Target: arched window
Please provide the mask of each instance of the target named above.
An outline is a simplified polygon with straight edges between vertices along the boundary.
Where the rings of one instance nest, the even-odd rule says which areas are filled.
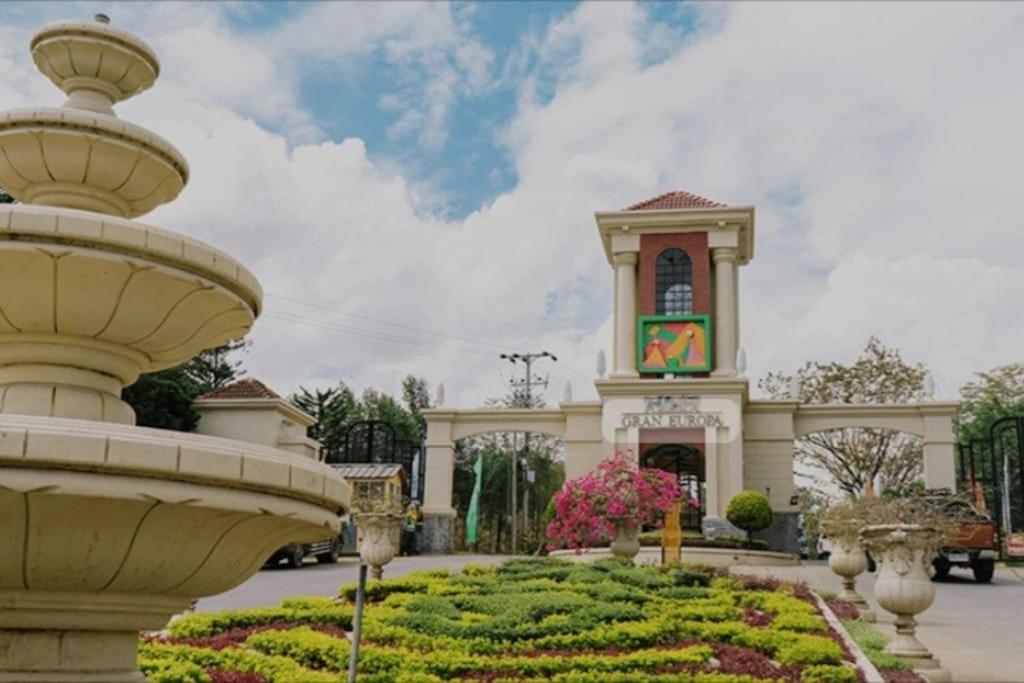
[[[658,257],[656,263],[656,315],[676,315],[689,314],[693,311],[692,264],[688,255],[682,250],[675,248],[663,250]]]

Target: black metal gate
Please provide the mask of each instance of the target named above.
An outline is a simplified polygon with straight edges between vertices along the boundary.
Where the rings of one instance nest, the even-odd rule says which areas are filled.
[[[968,443],[958,445],[959,474],[961,490],[968,492],[977,505],[985,507],[996,523],[1002,534],[1024,527],[1024,416],[1007,416],[996,421],[990,426],[988,439],[971,439]]]
[[[401,464],[405,474],[405,486],[403,494],[414,500],[422,502],[423,494],[425,467],[424,449],[421,443],[398,439],[396,431],[389,422],[378,420],[363,420],[351,424],[345,431],[341,443],[325,448],[325,463],[330,464],[353,464],[362,463],[385,464]]]
[[[683,530],[700,532],[702,527],[703,509],[704,458],[700,451],[691,446],[678,444],[665,444],[647,450],[641,458],[641,467],[658,469],[668,472],[676,476],[680,486],[683,505],[680,520]],[[696,508],[690,504],[691,500],[700,503]]]

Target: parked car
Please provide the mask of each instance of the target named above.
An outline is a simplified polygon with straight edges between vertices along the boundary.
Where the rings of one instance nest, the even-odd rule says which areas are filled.
[[[278,549],[265,563],[265,567],[275,566],[284,561],[290,568],[298,568],[302,566],[305,558],[312,555],[318,563],[335,564],[341,554],[342,542],[341,535],[307,544],[290,543]]]
[[[929,499],[945,512],[959,522],[957,531],[952,534],[933,562],[935,578],[941,579],[947,577],[953,567],[970,568],[976,581],[980,583],[990,583],[994,574],[995,562],[998,556],[998,545],[996,529],[993,520],[986,514],[980,512],[967,501],[949,496],[929,496]]]
[[[998,553],[998,544],[995,524],[988,515],[977,510],[971,503],[944,490],[938,490],[924,494],[923,499],[933,505],[958,522],[958,528],[950,536],[933,561],[933,579],[945,579],[954,567],[971,569],[977,583],[988,583],[992,580]],[[874,559],[868,554],[868,571],[873,572],[877,569]]]

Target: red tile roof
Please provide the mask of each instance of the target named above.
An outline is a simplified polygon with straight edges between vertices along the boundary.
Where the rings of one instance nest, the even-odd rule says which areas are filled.
[[[199,399],[234,400],[269,399],[280,399],[279,395],[255,378],[245,378],[213,390],[199,397]]]
[[[725,207],[726,205],[688,192],[679,190],[668,192],[629,206],[624,210],[631,211],[662,210],[700,208],[714,208]]]

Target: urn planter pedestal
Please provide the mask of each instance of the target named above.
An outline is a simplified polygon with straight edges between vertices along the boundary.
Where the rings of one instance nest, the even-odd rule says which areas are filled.
[[[943,540],[943,534],[938,530],[918,525],[902,524],[872,525],[862,530],[860,537],[864,546],[878,562],[878,574],[874,589],[875,597],[881,607],[895,615],[896,636],[890,642],[887,651],[911,662],[916,672],[931,683],[951,681],[951,675],[916,637],[916,615],[925,611],[934,602],[935,590],[929,572],[932,561]]]
[[[358,513],[353,515],[358,531],[358,539],[357,544],[362,562],[372,568],[372,579],[382,579],[382,567],[387,564],[395,557],[399,548],[402,519],[400,515],[392,513]]]
[[[856,590],[856,577],[863,573],[867,567],[867,560],[864,550],[858,541],[854,539],[839,540],[833,538],[833,549],[829,557],[828,564],[830,569],[841,578],[843,589],[838,597],[852,604],[857,608],[862,620],[873,623],[876,619],[875,613],[865,599]]]
[[[634,521],[621,518],[612,518],[611,521],[615,529],[615,535],[610,545],[611,554],[618,558],[632,562],[640,551],[640,545],[638,537],[638,526]]]

